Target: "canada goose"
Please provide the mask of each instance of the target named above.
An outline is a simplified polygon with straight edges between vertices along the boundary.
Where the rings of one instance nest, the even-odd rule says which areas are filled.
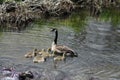
[[[29,52],[23,56],[25,56],[25,58],[32,58],[36,53],[37,55],[37,49],[32,50],[34,51]]]
[[[45,58],[40,55],[36,55],[38,56],[34,57],[33,62],[36,63],[45,62]]]
[[[63,53],[63,56],[60,56],[54,57],[54,61],[65,61],[65,54],[67,53]]]
[[[76,52],[70,48],[64,45],[57,45],[58,34],[58,30],[55,28],[54,27],[51,31],[51,32],[55,32],[55,36],[54,40],[52,44],[51,51],[53,51],[53,55],[55,52],[59,53],[63,53],[61,54],[66,53],[67,56],[76,57],[78,56]]]
[[[40,51],[39,54],[34,53],[34,55],[33,62],[36,63],[45,62],[46,59],[43,55],[42,57]],[[45,51],[44,50],[43,48],[41,52]]]
[[[42,57],[47,58],[52,56],[54,55],[50,53],[51,49],[52,48],[48,48],[46,52],[45,49],[41,49],[43,50],[40,52],[38,53],[40,53]]]

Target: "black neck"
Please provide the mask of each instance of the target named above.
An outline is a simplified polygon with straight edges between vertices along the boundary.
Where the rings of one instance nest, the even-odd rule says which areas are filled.
[[[54,43],[57,44],[58,32],[59,31],[55,31],[55,34]]]

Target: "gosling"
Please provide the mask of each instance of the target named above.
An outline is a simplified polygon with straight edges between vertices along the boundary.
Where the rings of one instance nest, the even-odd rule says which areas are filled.
[[[54,57],[54,61],[65,61],[66,57],[65,59],[65,53],[63,53],[63,56],[60,56]]]
[[[49,53],[50,49],[49,47],[46,52],[45,49],[42,49],[41,53],[40,51],[39,53],[42,57],[47,58],[52,56],[53,55]]]
[[[34,51],[29,52],[23,56],[25,56],[25,58],[32,58],[34,55],[34,53],[38,53],[36,48],[34,49],[32,50]]]
[[[46,60],[46,58],[37,53],[34,53],[34,55],[33,62],[36,63],[45,62]],[[42,49],[41,53],[43,51]]]
[[[36,63],[45,62],[47,60],[45,58],[40,55],[36,55],[38,56],[34,57],[33,62]]]

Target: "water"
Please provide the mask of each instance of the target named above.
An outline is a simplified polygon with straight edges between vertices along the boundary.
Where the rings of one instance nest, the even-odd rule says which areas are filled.
[[[16,71],[21,72],[26,70],[30,70],[36,75],[36,79],[34,80],[120,80],[120,51],[120,25],[118,24],[114,25],[110,20],[105,21],[104,17],[99,18],[102,20],[97,20],[93,18],[89,17],[86,17],[84,12],[79,14],[84,16],[76,16],[70,17],[67,19],[61,19],[55,20],[57,19],[51,21],[49,20],[41,23],[37,22],[28,27],[26,30],[19,32],[21,33],[15,32],[1,32],[0,35],[0,69],[5,66],[10,67],[14,67]],[[39,49],[51,47],[51,44],[53,40],[54,34],[53,36],[51,32],[50,34],[50,28],[55,27],[57,26],[59,33],[58,45],[59,44],[63,44],[68,46],[75,50],[78,54],[78,58],[68,58],[67,57],[66,62],[58,62],[57,67],[57,69],[54,68],[53,58],[48,59],[45,63],[42,63],[36,64],[32,62],[32,58],[28,59],[24,58],[24,56],[27,52],[33,50],[31,49],[37,48]]]

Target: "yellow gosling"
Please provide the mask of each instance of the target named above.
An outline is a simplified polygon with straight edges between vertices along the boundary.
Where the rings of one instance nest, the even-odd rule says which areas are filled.
[[[48,48],[46,52],[45,49],[42,49],[41,53],[40,51],[39,53],[42,57],[47,58],[51,56],[50,52],[49,54],[50,48]]]
[[[32,50],[34,51],[29,52],[23,56],[25,56],[25,58],[32,58],[34,55],[34,53],[37,53],[37,49]]]
[[[33,62],[36,63],[45,62],[45,58],[40,55],[38,55],[34,57]]]
[[[54,61],[65,61],[65,53],[63,53],[63,56],[60,56],[54,57]]]
[[[43,49],[37,53],[40,55],[42,55],[43,52],[45,52],[45,49]]]

